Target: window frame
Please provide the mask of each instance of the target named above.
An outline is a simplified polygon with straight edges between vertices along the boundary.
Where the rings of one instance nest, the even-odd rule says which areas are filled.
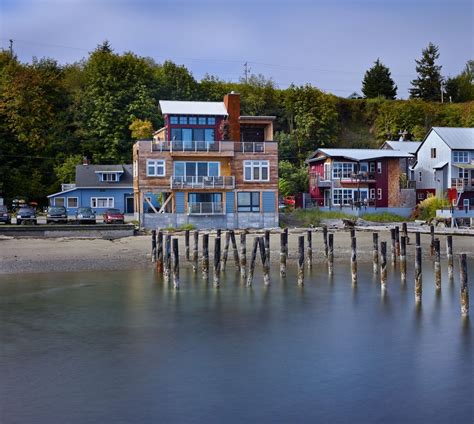
[[[54,206],[57,207],[65,207],[66,203],[65,197],[57,197],[55,198],[54,199]],[[61,199],[62,200],[62,204],[57,205],[57,201]]]
[[[178,116],[176,115],[172,115],[171,117],[170,115],[169,121],[170,125],[178,125],[179,121]]]
[[[149,177],[165,177],[166,175],[166,160],[160,159],[147,159],[146,164],[146,176]],[[161,168],[162,166],[163,172],[159,174],[158,173],[158,168]],[[154,167],[154,173],[150,173],[150,167]]]
[[[90,200],[90,207],[93,209],[101,208],[102,209],[114,208],[114,201],[115,201],[114,197],[91,197]],[[99,206],[98,203],[99,200],[106,200],[107,206]]]
[[[376,162],[377,174],[382,174],[382,163],[381,161],[378,161]]]
[[[241,191],[237,193],[237,212],[257,213],[261,213],[261,202],[260,198],[261,196],[259,191]],[[240,198],[241,194],[250,194],[250,202],[242,204]],[[256,198],[258,202],[253,203]],[[247,208],[249,210],[243,210]],[[257,194],[257,196],[253,195]]]
[[[469,151],[467,150],[457,150],[453,151],[453,163],[469,163]],[[460,160],[460,157],[462,153],[463,159],[464,160]]]
[[[437,152],[436,148],[432,148],[434,147],[430,148],[430,155],[432,159],[437,157]]]
[[[332,179],[351,179],[351,175],[355,172],[355,163],[353,162],[334,162],[332,166]]]
[[[376,196],[375,195],[375,188],[370,188],[369,191],[369,198],[373,200],[375,200]]]
[[[214,116],[211,116],[207,117],[207,125],[211,125],[215,126],[216,124],[216,118]]]
[[[377,200],[382,200],[383,196],[383,193],[382,188],[377,188]]]
[[[67,197],[66,204],[68,205],[65,207],[70,208],[78,208],[78,203],[79,205],[78,198],[79,197]],[[71,199],[75,199],[76,203],[76,206],[72,206],[70,205],[70,201]]]
[[[243,180],[246,182],[270,182],[270,165],[269,160],[244,160],[243,173]],[[262,172],[263,168],[267,170],[267,178],[262,178]],[[247,169],[250,169],[250,178],[247,178],[246,173]],[[258,169],[258,178],[255,178],[255,170]]]

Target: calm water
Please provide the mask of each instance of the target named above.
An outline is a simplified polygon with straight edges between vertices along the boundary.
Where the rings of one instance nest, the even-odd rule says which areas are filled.
[[[294,269],[284,283],[275,272],[270,289],[263,288],[258,274],[252,289],[240,286],[231,265],[219,291],[207,285],[186,270],[181,270],[182,286],[178,293],[164,286],[151,270],[124,272],[92,272],[0,277],[1,319],[0,422],[45,424],[166,423],[473,423],[473,387],[472,324],[460,318],[458,274],[453,285],[448,284],[445,274],[441,295],[435,295],[430,263],[424,262],[423,306],[418,311],[414,304],[412,271],[406,287],[401,286],[398,275],[389,270],[388,294],[382,299],[377,282],[372,279],[370,267],[359,264],[359,283],[356,290],[351,288],[348,263],[337,266],[333,280],[328,279],[325,268],[314,268],[303,289],[296,287]],[[471,261],[469,269],[474,276],[474,265]]]

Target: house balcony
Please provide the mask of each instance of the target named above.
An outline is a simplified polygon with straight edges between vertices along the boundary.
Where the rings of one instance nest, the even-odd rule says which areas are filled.
[[[451,180],[451,188],[454,188],[458,191],[456,192],[473,191],[474,189],[474,179],[453,178]]]
[[[194,202],[192,203],[188,203],[188,215],[221,215],[225,214],[224,203],[222,202]]]
[[[375,173],[373,172],[367,172],[361,171],[359,172],[355,172],[350,174],[350,179],[356,182],[365,182],[372,183],[376,181]]]
[[[234,176],[185,176],[187,177],[179,176],[171,177],[171,181],[170,183],[171,189],[235,189],[235,180]]]
[[[277,154],[277,143],[273,141],[252,142],[242,141],[237,142],[233,141],[160,141],[152,141],[151,148],[153,152],[168,152],[173,156],[188,156],[191,154],[201,156],[218,156],[233,157],[235,152],[239,153],[252,154],[273,153]]]

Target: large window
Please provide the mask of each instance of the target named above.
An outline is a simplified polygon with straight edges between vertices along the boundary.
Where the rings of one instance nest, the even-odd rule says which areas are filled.
[[[215,176],[220,176],[220,162],[187,162],[175,161],[174,164],[174,177],[192,177]]]
[[[244,181],[269,181],[269,161],[257,161],[253,160],[251,161],[244,161]]]
[[[147,176],[149,176],[160,177],[165,176],[165,161],[163,160],[147,160]]]
[[[77,208],[78,206],[78,198],[76,197],[68,197],[67,200],[67,207],[70,208]]]
[[[215,141],[215,132],[213,128],[171,128],[171,140],[174,141]]]
[[[237,192],[237,208],[238,212],[260,212],[260,192]]]
[[[65,206],[65,198],[63,197],[59,197],[55,198],[54,202],[54,206],[58,206],[57,207],[61,206]]]
[[[210,125],[214,126],[216,123],[216,117],[212,116],[208,117],[204,116],[191,116],[181,115],[177,116],[172,114],[169,119],[169,123],[172,125]]]
[[[222,193],[189,193],[188,196],[188,202],[191,203],[218,203],[222,202]]]
[[[333,205],[350,205],[354,201],[363,201],[368,198],[368,189],[333,189]]]
[[[469,151],[453,151],[453,162],[456,163],[469,163]]]
[[[91,207],[94,208],[113,208],[114,206],[114,198],[112,197],[92,197],[91,200]]]
[[[354,171],[354,163],[344,162],[335,162],[333,165],[332,179],[347,179],[351,178],[351,175]]]

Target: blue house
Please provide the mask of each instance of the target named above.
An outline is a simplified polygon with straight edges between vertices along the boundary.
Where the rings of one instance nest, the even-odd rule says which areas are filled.
[[[90,207],[99,214],[103,213],[107,208],[115,208],[120,209],[123,213],[130,214],[134,213],[133,180],[132,169],[132,165],[91,165],[85,164],[76,166],[76,180],[75,184],[62,184],[62,191],[48,196],[50,206],[64,206],[68,209],[68,214],[75,214],[78,207]]]

